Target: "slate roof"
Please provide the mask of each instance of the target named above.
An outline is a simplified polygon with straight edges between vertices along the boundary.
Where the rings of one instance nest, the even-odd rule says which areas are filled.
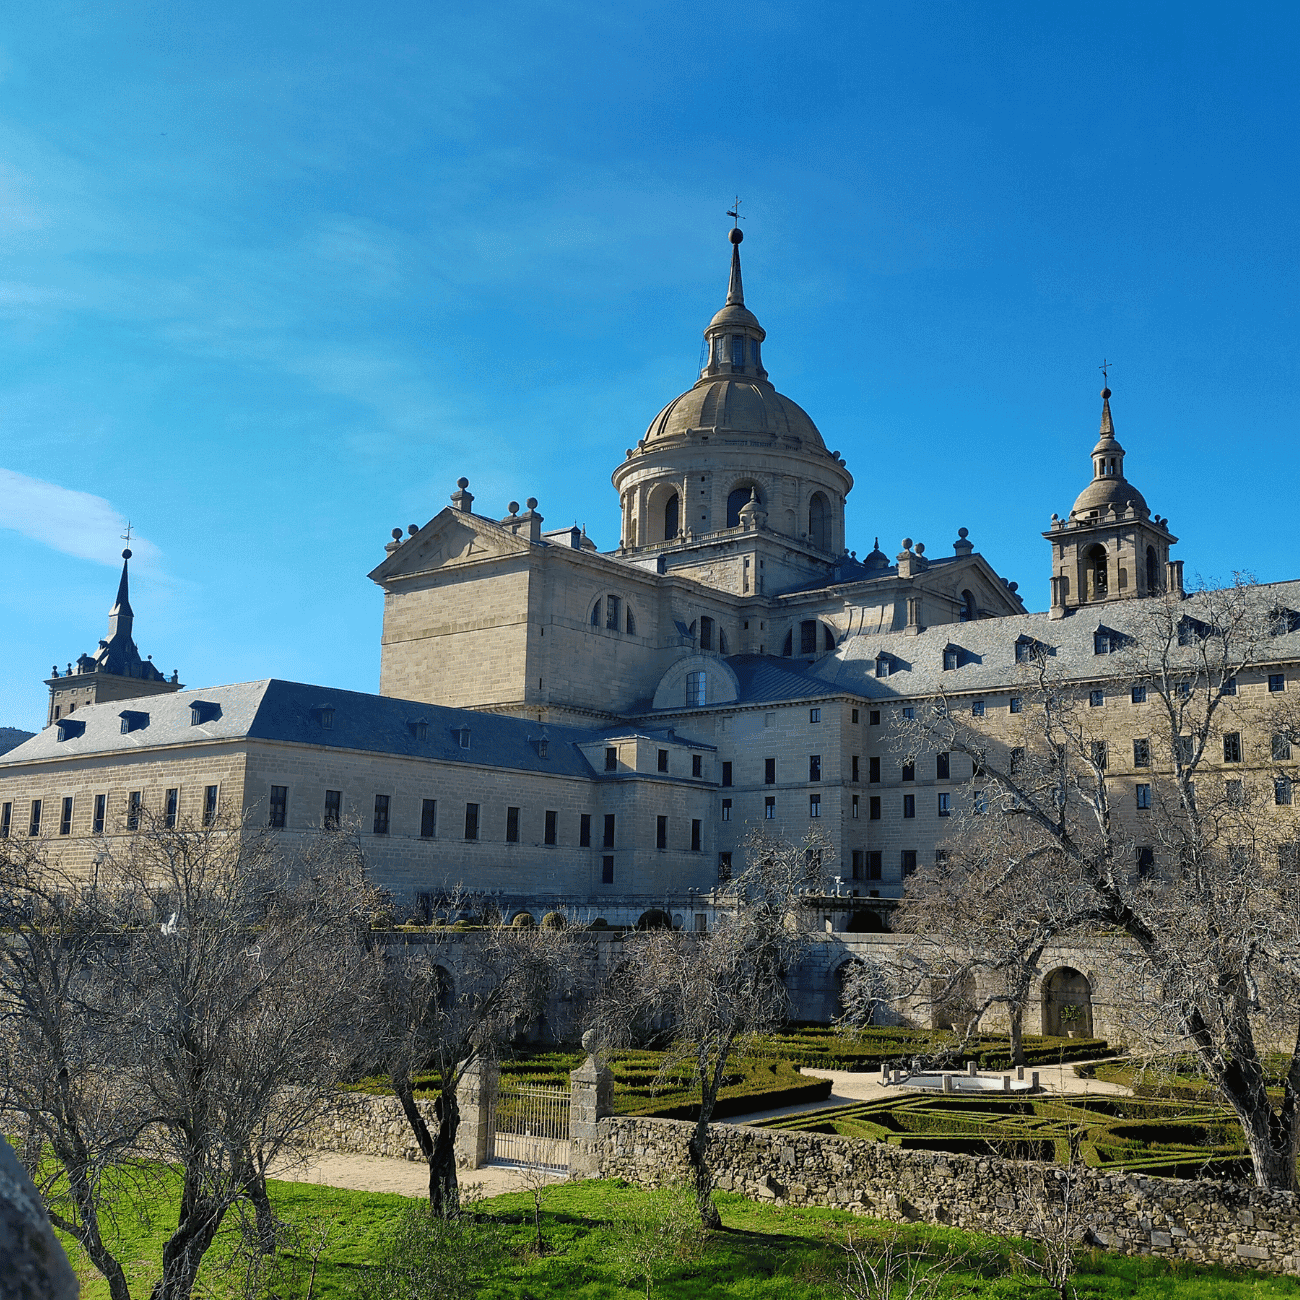
[[[257,739],[589,778],[596,775],[576,745],[605,737],[612,728],[586,729],[533,721],[510,716],[452,708],[301,683],[272,679],[85,706],[70,719],[85,730],[60,742],[55,723],[0,758],[0,776],[17,764],[90,755],[124,753],[195,742]],[[147,725],[123,734],[121,716],[125,711],[147,715]],[[195,702],[209,705],[207,720],[193,726],[191,707]],[[332,727],[321,726],[319,709],[327,705],[334,709]],[[544,733],[549,740],[547,758],[539,757],[535,741]],[[470,749],[460,747],[459,728],[470,728]],[[427,722],[427,737],[420,739],[412,723]]]

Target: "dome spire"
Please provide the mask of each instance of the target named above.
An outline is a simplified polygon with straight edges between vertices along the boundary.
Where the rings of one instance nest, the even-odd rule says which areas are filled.
[[[730,278],[725,306],[744,306],[743,287],[739,251],[739,245],[743,240],[743,233],[739,227],[739,220],[744,219],[739,211],[742,201],[740,197],[736,196],[733,207],[725,214],[733,218],[733,228],[729,235],[729,239],[732,245],[732,254]]]

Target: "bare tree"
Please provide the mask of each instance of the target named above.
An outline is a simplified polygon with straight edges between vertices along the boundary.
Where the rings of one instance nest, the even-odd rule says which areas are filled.
[[[495,1060],[501,1049],[539,1020],[551,991],[576,980],[573,935],[568,929],[508,925],[488,912],[479,926],[466,930],[435,924],[416,940],[407,935],[388,943],[382,985],[372,1011],[375,1062],[387,1075],[429,1168],[429,1199],[432,1212],[447,1218],[460,1213],[454,1142],[460,1122],[457,1091],[468,1069]],[[438,1088],[433,1132],[415,1100],[416,1077],[425,1071],[433,1075]],[[460,895],[442,901],[441,911],[451,916],[471,905]]]
[[[180,1169],[182,1184],[177,1226],[166,1243],[154,1300],[185,1300],[228,1209],[243,1198],[253,1202],[262,1249],[272,1249],[276,1238],[264,1181],[267,1168],[319,1114],[353,1049],[349,1012],[373,965],[362,941],[360,919],[370,907],[358,853],[345,835],[331,834],[294,856],[270,836],[251,835],[240,825],[166,827],[143,813],[136,833],[107,842],[96,886],[86,889],[59,875],[39,853],[24,857],[7,848],[4,867],[14,929],[0,963],[6,1065],[19,1073],[9,1097],[54,1149],[60,1173],[46,1188],[47,1202],[109,1280],[114,1299],[126,1297],[125,1280],[105,1244],[104,1214],[111,1211],[104,1175],[111,1165],[146,1171],[162,1162]]]
[[[808,942],[807,924],[799,903],[800,893],[821,888],[832,854],[829,840],[819,833],[811,834],[802,846],[792,846],[752,833],[744,844],[746,867],[727,885],[714,929],[706,935],[653,929],[629,937],[622,966],[601,998],[606,1042],[626,1041],[647,1024],[665,1024],[671,1037],[661,1073],[665,1076],[686,1065],[700,1089],[700,1111],[688,1148],[697,1205],[704,1228],[717,1228],[722,1223],[712,1199],[713,1177],[708,1158],[712,1117],[730,1062],[760,1034],[784,1020],[789,1006],[784,976]]]
[[[1212,772],[1212,763],[1274,730],[1265,693],[1240,689],[1265,672],[1281,626],[1266,592],[1242,580],[1231,587],[1107,608],[1121,629],[1098,628],[1098,653],[1108,654],[1104,684],[1145,698],[1150,736],[1134,754],[1138,776],[1115,777],[1101,712],[1088,707],[1089,681],[1056,666],[1047,647],[1024,666],[1021,713],[1001,731],[944,697],[919,708],[906,745],[966,753],[976,765],[969,812],[985,819],[988,839],[1019,847],[998,857],[1008,891],[1046,889],[1070,902],[1065,914],[1125,935],[1141,958],[1134,968],[1132,1011],[1147,1032],[1172,1047],[1193,1052],[1243,1124],[1259,1186],[1294,1189],[1300,1126],[1300,884],[1292,830],[1279,803],[1290,796],[1268,750],[1247,756],[1254,763],[1239,775]],[[1268,1097],[1260,1030],[1282,1037],[1288,1057],[1280,1107]]]

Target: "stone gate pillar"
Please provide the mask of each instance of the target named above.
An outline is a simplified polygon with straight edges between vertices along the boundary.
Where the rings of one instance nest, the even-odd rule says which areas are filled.
[[[612,1114],[612,1075],[607,1065],[597,1059],[595,1052],[597,1040],[593,1031],[589,1030],[583,1035],[583,1046],[589,1054],[585,1062],[571,1073],[570,1136],[570,1178],[598,1177],[600,1173],[599,1120]]]
[[[491,1136],[498,1092],[498,1068],[496,1062],[479,1060],[472,1063],[462,1075],[456,1094],[460,1118],[455,1141],[456,1164],[458,1168],[470,1170],[479,1168],[486,1162],[491,1148]]]

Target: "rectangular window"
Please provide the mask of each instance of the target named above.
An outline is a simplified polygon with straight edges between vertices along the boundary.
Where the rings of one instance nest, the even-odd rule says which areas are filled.
[[[973,703],[971,707],[972,716],[977,717],[981,717],[985,716],[985,702],[981,700]]]
[[[1190,736],[1176,736],[1174,740],[1174,752],[1177,759],[1182,765],[1187,765],[1192,761],[1194,739]]]
[[[212,827],[215,823],[218,810],[218,797],[219,787],[215,785],[205,786],[204,799],[203,822],[204,827]]]
[[[703,670],[696,672],[691,672],[686,675],[686,706],[703,706],[706,702],[706,674]]]
[[[164,824],[167,829],[175,829],[177,821],[179,792],[178,788],[169,788],[165,790],[164,811]]]
[[[657,771],[661,773],[667,773],[669,770],[669,750],[660,748],[657,752]]]
[[[721,821],[726,822],[731,821],[732,815],[732,799],[723,799],[721,805]]]
[[[505,839],[506,843],[519,843],[519,817],[520,811],[519,807],[508,806],[506,816]]]
[[[858,819],[859,815],[859,795],[853,794],[851,801],[851,815],[853,819]]]
[[[1131,702],[1135,704],[1145,703],[1147,690],[1145,684],[1134,684],[1131,689]]]
[[[1239,763],[1241,759],[1241,743],[1240,732],[1224,733],[1223,740],[1224,763]]]
[[[1274,780],[1275,805],[1290,805],[1292,801],[1292,786],[1290,780],[1285,777],[1279,777]]]
[[[1271,740],[1272,759],[1282,761],[1291,759],[1291,742],[1286,734],[1273,733]]]
[[[851,779],[852,783],[858,783],[860,779],[859,764],[859,755],[851,755]]]
[[[1108,754],[1107,749],[1107,742],[1103,740],[1093,740],[1090,747],[1092,764],[1097,768],[1104,771],[1107,767]]]
[[[867,851],[867,881],[881,881],[883,866],[882,855],[881,851]]]
[[[938,817],[947,817],[951,815],[951,794],[944,792],[940,792],[937,797],[938,801]]]
[[[1102,707],[1104,703],[1104,692],[1101,690],[1091,690],[1089,693],[1089,707]]]
[[[616,747],[605,747],[604,770],[608,772],[617,770],[618,762],[618,752]]]
[[[0,807],[0,838],[9,838],[11,833],[12,819],[12,802],[4,802]],[[98,800],[104,796],[97,796]]]
[[[127,829],[133,831],[139,829],[141,819],[142,803],[142,791],[130,792],[128,798]],[[276,787],[272,787],[272,796]],[[272,825],[276,824],[273,820]]]
[[[271,827],[282,828],[286,825],[287,813],[287,787],[272,785],[270,789],[268,823]]]
[[[1025,757],[1025,749],[1022,747],[1013,747],[1010,752],[1010,774],[1017,774],[1023,766]]]
[[[869,725],[875,726],[880,724],[881,715],[880,710],[869,710]]]
[[[770,785],[776,782],[776,758],[766,758],[764,761],[764,783]]]
[[[1268,675],[1268,690],[1272,693],[1276,693],[1285,691],[1285,675],[1281,673],[1276,673]]]
[[[821,720],[821,708],[810,708],[809,717],[810,723],[819,723]]]
[[[692,754],[692,778],[703,778],[702,766],[703,756],[698,754]]]
[[[722,764],[722,778],[721,783],[723,787],[731,787],[733,783],[733,767],[731,762],[727,761]]]
[[[915,720],[915,710],[913,706],[905,706],[902,710],[902,715],[905,720]]]
[[[851,711],[851,722],[855,724],[859,723],[859,709],[853,708]]]
[[[100,794],[95,796],[92,823],[92,834],[103,834],[106,816],[106,795]],[[4,834],[7,834],[8,817],[6,812]]]
[[[946,671],[956,670],[959,665],[959,652],[954,648],[950,648],[943,651],[943,670]]]
[[[603,846],[607,848],[611,848],[615,847],[615,835],[616,821],[615,814],[605,814],[603,825]]]
[[[809,776],[808,778],[810,782],[819,782],[821,779],[821,759],[820,755],[811,755],[809,758]]]
[[[941,780],[946,780],[950,779],[950,754],[946,752],[941,752],[936,755],[936,779]]]
[[[1136,737],[1133,741],[1133,762],[1135,767],[1149,767],[1151,763],[1149,739]]]
[[[770,820],[775,819],[776,811],[776,800],[774,796],[765,796],[764,815],[765,819]]]
[[[1221,687],[1221,694],[1225,696],[1237,696],[1237,682],[1235,677],[1231,677],[1223,680]]]
[[[592,819],[590,813],[584,813],[580,815],[580,847],[591,847],[591,825]]]
[[[1136,807],[1141,810],[1146,810],[1151,808],[1151,785],[1148,783],[1138,783],[1135,788]]]
[[[868,761],[868,779],[869,783],[880,783],[881,775],[880,758],[877,756],[871,756]]]
[[[729,851],[719,852],[718,863],[718,881],[721,883],[726,883],[730,881],[732,877],[732,852]]]
[[[602,884],[610,884],[614,883],[614,856],[602,856]]]
[[[1013,714],[1020,714],[1023,710],[1023,702],[1021,697],[1010,697],[1009,704],[1009,711]]]
[[[986,815],[988,810],[987,793],[985,790],[975,790],[973,794],[972,808],[973,814],[979,816]]]
[[[1174,690],[1174,694],[1177,699],[1186,700],[1190,698],[1191,690],[1191,684],[1186,681],[1175,683]]]
[[[389,831],[390,797],[385,794],[377,794],[374,798],[373,833],[377,835],[387,835]]]
[[[29,837],[34,838],[39,836],[41,825],[42,802],[39,798],[30,802]]]
[[[480,805],[476,803],[466,803],[464,826],[464,840],[469,841],[477,841],[479,837],[479,825]]]
[[[71,834],[73,810],[73,799],[65,796],[62,801],[60,828],[59,832],[61,836],[67,836]]]
[[[691,850],[697,852],[701,851],[702,841],[702,822],[698,819],[692,819],[691,844]]]
[[[904,878],[908,877],[916,872],[917,862],[917,852],[914,850],[903,850],[901,857],[902,874]]]
[[[667,850],[668,820],[667,816],[661,815],[657,817],[656,846],[659,850]]]
[[[859,881],[863,879],[865,867],[864,862],[864,851],[856,849],[852,851],[852,880]]]
[[[903,797],[903,815],[904,819],[911,819],[915,817],[915,795],[906,793]]]
[[[558,810],[546,810],[544,824],[544,844],[550,846],[556,846],[558,841]]]
[[[821,798],[820,794],[811,794],[809,802],[809,814],[810,818],[819,818],[821,814]]]
[[[422,799],[421,828],[420,832],[421,838],[430,839],[436,837],[437,803],[435,799]]]
[[[915,780],[915,763],[912,761],[907,761],[902,764],[901,771],[901,780],[906,782]]]
[[[869,820],[881,820],[882,812],[882,804],[880,796],[871,796],[869,800]]]
[[[1154,848],[1150,846],[1138,846],[1136,852],[1136,866],[1139,878],[1149,876],[1154,869]]]
[[[341,821],[341,806],[342,792],[338,790],[332,790],[326,789],[324,799],[323,826],[327,829],[338,829]]]

